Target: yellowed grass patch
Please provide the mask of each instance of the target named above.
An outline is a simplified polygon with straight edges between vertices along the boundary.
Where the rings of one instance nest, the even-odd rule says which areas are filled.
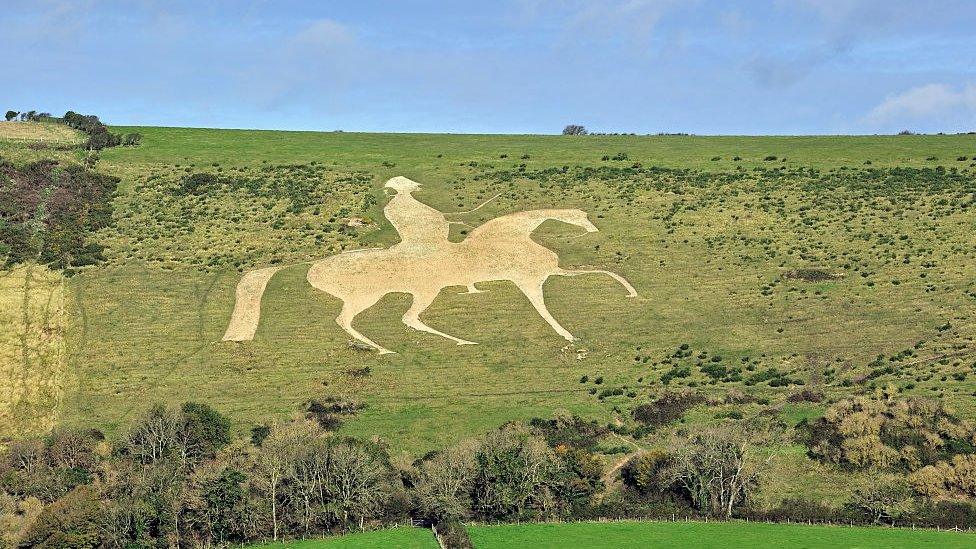
[[[63,124],[34,122],[0,122],[0,140],[39,142],[54,144],[77,144],[83,141],[85,135]]]
[[[28,266],[0,273],[0,437],[48,430],[54,425],[59,404],[64,391],[65,358],[63,333],[65,296],[63,280],[59,274],[42,267]]]

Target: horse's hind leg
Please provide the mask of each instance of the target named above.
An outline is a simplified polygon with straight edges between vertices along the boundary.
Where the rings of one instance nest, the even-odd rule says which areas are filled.
[[[637,297],[638,295],[635,288],[624,278],[620,275],[607,270],[561,270],[553,274],[564,276],[577,276],[587,274],[605,274],[617,280],[628,292],[628,297]]]
[[[413,302],[411,306],[401,319],[405,325],[417,330],[426,332],[446,338],[453,341],[459,345],[470,345],[476,343],[458,338],[442,332],[428,326],[419,319],[419,315],[430,306],[437,294],[421,293],[413,294]]]
[[[525,294],[531,303],[543,319],[560,335],[568,341],[575,341],[576,339],[572,334],[558,323],[548,310],[544,302],[543,289],[544,279],[531,281],[514,281],[520,290]]]
[[[375,304],[380,298],[351,298],[344,302],[341,311],[336,321],[344,330],[356,339],[376,349],[381,354],[390,354],[394,352],[384,348],[371,340],[353,328],[352,322],[356,315]]]

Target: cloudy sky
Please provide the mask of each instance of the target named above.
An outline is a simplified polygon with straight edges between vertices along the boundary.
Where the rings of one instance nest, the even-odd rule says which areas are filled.
[[[568,123],[580,123],[595,131],[757,134],[888,133],[904,129],[929,132],[976,131],[976,2],[969,0],[753,0],[747,1],[673,0],[342,1],[4,0],[0,16],[0,109],[91,112],[114,124],[364,131],[554,133]]]

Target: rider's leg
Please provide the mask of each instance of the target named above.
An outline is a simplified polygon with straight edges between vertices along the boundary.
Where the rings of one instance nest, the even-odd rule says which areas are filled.
[[[336,321],[345,331],[358,340],[378,350],[380,354],[390,354],[394,352],[384,348],[371,340],[352,327],[352,322],[356,315],[375,304],[379,299],[380,296],[355,299],[351,299],[343,302],[343,307]]]
[[[621,276],[613,272],[606,270],[560,270],[553,274],[564,276],[577,276],[587,274],[605,274],[617,280],[628,292],[628,297],[637,297],[638,295],[635,288],[625,279]]]
[[[419,315],[430,306],[436,296],[436,293],[415,293],[413,296],[413,302],[411,306],[401,319],[405,325],[417,330],[426,332],[449,339],[460,345],[470,345],[476,343],[458,338],[442,332],[428,326],[419,319]]]
[[[524,293],[542,318],[560,335],[568,341],[575,341],[576,339],[572,334],[557,322],[548,310],[544,302],[543,289],[543,285],[547,277],[537,280],[530,280],[514,281],[520,290]]]

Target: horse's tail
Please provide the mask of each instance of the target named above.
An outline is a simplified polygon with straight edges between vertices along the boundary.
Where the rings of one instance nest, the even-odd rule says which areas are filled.
[[[287,266],[280,265],[256,270],[245,273],[237,285],[235,307],[229,324],[222,340],[227,341],[249,341],[253,339],[259,323],[261,311],[261,299],[268,283],[275,273]]]

